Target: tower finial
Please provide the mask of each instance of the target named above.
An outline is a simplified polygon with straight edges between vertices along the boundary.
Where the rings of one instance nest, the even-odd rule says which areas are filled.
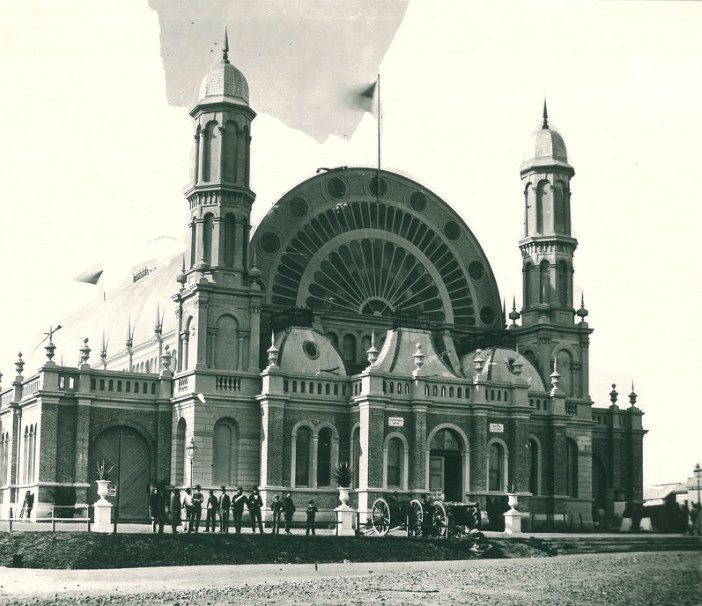
[[[225,27],[224,39],[223,54],[223,60],[222,58],[223,63],[229,63],[228,58],[229,47],[228,40],[228,33],[226,25]]]
[[[544,98],[543,117],[542,129],[547,129],[549,128],[548,123],[548,118],[547,105],[546,98]]]

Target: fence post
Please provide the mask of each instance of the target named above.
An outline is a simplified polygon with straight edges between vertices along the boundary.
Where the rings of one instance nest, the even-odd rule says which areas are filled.
[[[13,519],[13,510],[11,506],[9,509],[9,532],[12,533],[13,531],[12,527]]]
[[[52,506],[51,512],[52,520],[52,532],[55,532],[56,528],[55,508],[55,506]]]

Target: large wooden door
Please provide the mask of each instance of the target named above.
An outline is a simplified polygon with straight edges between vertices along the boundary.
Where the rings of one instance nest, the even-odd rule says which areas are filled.
[[[150,458],[147,445],[143,437],[136,431],[128,427],[118,426],[106,430],[99,435],[90,452],[89,468],[92,476],[96,469],[96,465],[104,460],[107,470],[114,465],[109,478],[117,487],[116,496],[106,497],[115,507],[113,517],[122,522],[147,520],[149,515],[148,506],[150,479]],[[98,499],[94,482],[92,482],[90,491],[91,495],[90,502],[94,503]]]

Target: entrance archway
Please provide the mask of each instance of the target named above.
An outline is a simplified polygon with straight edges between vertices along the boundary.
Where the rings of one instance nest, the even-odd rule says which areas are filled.
[[[124,426],[116,426],[102,432],[91,447],[89,459],[89,469],[92,475],[98,463],[105,462],[106,470],[114,466],[108,477],[117,488],[116,496],[107,497],[114,507],[113,516],[117,521],[142,521],[148,518],[149,489],[150,483],[150,456],[148,446],[142,435],[132,428]],[[93,503],[98,499],[95,482],[91,482],[89,502]]]
[[[455,431],[449,428],[443,428],[436,432],[430,442],[429,463],[429,489],[433,492],[437,491],[443,493],[445,501],[462,501],[463,489],[463,451],[461,438]]]

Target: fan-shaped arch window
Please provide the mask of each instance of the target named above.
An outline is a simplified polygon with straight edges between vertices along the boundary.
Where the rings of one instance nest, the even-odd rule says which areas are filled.
[[[221,419],[214,425],[213,438],[213,483],[218,486],[223,485],[229,486],[235,484],[237,479],[238,435],[238,428],[235,422],[231,419]]]
[[[296,432],[295,451],[295,487],[309,487],[310,483],[312,458],[311,454],[312,442],[312,430],[306,426],[300,426]]]

